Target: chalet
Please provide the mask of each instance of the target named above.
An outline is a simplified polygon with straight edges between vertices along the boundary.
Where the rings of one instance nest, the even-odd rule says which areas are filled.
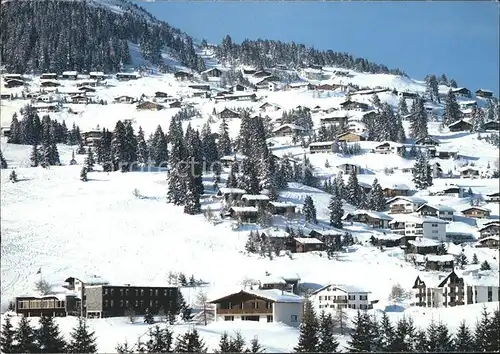
[[[454,256],[450,254],[442,255],[430,255],[430,254],[425,256],[424,261],[425,259],[425,269],[433,271],[453,271],[454,267]]]
[[[254,93],[249,93],[243,94],[239,93],[241,94],[226,94],[222,96],[218,96],[214,97],[216,101],[222,100],[227,101],[255,101],[256,99],[256,94]]]
[[[80,81],[76,83],[76,86],[80,88],[81,87],[97,87],[98,85],[98,81],[94,79],[89,80],[81,81]]]
[[[193,85],[189,85],[188,87],[194,90],[208,91],[212,90],[210,88],[210,85],[200,84],[191,84]]]
[[[137,73],[125,73],[121,72],[116,74],[116,79],[120,81],[122,81],[135,80],[140,78],[140,75]]]
[[[430,146],[439,146],[440,144],[439,140],[429,135],[427,135],[425,136],[420,138],[415,141],[416,146],[417,145]]]
[[[418,236],[415,240],[408,241],[408,248],[404,249],[406,253],[419,254],[425,255],[430,254],[436,254],[441,243],[435,240],[422,237],[423,236]]]
[[[367,104],[353,101],[349,100],[346,101],[340,104],[341,108],[345,110],[365,111],[368,110],[369,106]]]
[[[292,203],[288,202],[284,202],[270,201],[269,204],[269,209],[272,215],[280,215],[295,214],[296,209],[296,205]]]
[[[271,75],[261,79],[261,80],[255,83],[255,86],[259,89],[269,89],[269,83],[271,82],[275,82],[279,81],[279,77]]]
[[[59,105],[55,103],[37,103],[32,105],[32,107],[38,112],[55,112],[59,111]]]
[[[22,86],[25,84],[23,80],[15,79],[10,79],[5,81],[4,86],[7,88],[13,88]]]
[[[392,218],[384,213],[380,212],[360,210],[356,210],[356,211],[348,213],[342,218],[348,221],[352,221],[356,222],[363,223],[373,228],[388,228],[390,222]]]
[[[335,142],[333,141],[328,141],[324,142],[318,142],[310,143],[309,146],[309,152],[310,154],[321,153],[332,153],[333,151],[333,146]]]
[[[91,79],[98,80],[102,80],[106,77],[105,76],[103,72],[89,72],[89,78]]]
[[[475,91],[476,96],[479,97],[485,98],[489,98],[493,97],[493,92],[489,90],[479,89]]]
[[[3,100],[11,100],[12,98],[12,94],[10,94],[0,93],[0,99]]]
[[[437,307],[451,307],[465,304],[464,279],[457,275],[452,271],[449,275],[434,277],[423,275],[418,275],[412,288],[415,299],[415,306],[422,307],[436,308]]]
[[[404,237],[404,235],[389,233],[391,234],[386,234],[385,232],[382,234],[374,234],[370,237],[370,241],[372,245],[379,247],[381,246],[384,247],[398,247],[402,245],[403,244],[402,240]]]
[[[303,89],[310,90],[314,90],[316,87],[310,83],[306,82],[299,82],[295,83],[292,83],[287,86],[292,90]]]
[[[442,242],[446,241],[446,226],[448,222],[434,217],[426,216],[419,216],[408,214],[393,214],[393,219],[389,222],[389,226],[393,233],[408,236],[415,236],[424,237],[427,239],[431,239],[438,240]]]
[[[429,189],[430,195],[451,196],[449,197],[463,198],[465,194],[465,188],[463,187],[458,186],[454,185],[456,186],[442,187],[430,187]]]
[[[365,141],[366,139],[366,135],[362,133],[346,132],[337,136],[338,140],[344,142],[354,142]]]
[[[202,72],[201,74],[204,74],[209,77],[220,77],[222,75],[222,71],[220,69],[216,68],[211,68]]]
[[[179,101],[176,101],[168,103],[168,107],[171,108],[180,108],[182,107],[182,103]]]
[[[479,177],[480,174],[478,169],[472,166],[465,166],[459,169],[460,175],[460,177],[465,178],[475,178]]]
[[[161,308],[167,311],[173,311],[178,297],[179,289],[175,287],[132,286],[130,284],[118,285],[85,285],[83,289],[84,299],[85,313],[87,317],[95,317],[99,318],[125,316],[128,308],[133,308],[136,315],[144,315],[149,310],[153,313],[157,313]]]
[[[40,80],[57,80],[57,74],[55,73],[44,73],[40,76]]]
[[[325,244],[321,241],[315,238],[307,237],[309,238],[303,238],[299,237],[294,239],[296,245],[296,249],[295,252],[298,253],[302,253],[314,251],[321,251],[325,249]]]
[[[282,88],[282,84],[278,82],[274,81],[270,81],[268,84],[268,89],[270,92],[274,92],[278,91]]]
[[[476,108],[477,106],[477,102],[473,100],[468,100],[466,101],[462,101],[458,102],[460,109],[469,109]]]
[[[257,221],[258,217],[258,209],[255,207],[231,207],[229,210],[229,214],[232,219],[236,219],[241,222],[253,223]]]
[[[140,103],[136,106],[137,111],[138,110],[152,110],[157,111],[161,110],[165,108],[164,106],[154,102],[149,101],[145,101]]]
[[[225,108],[217,114],[218,118],[221,119],[229,119],[240,118],[240,114],[237,112],[227,108]]]
[[[57,87],[62,85],[57,81],[51,80],[43,80],[45,81],[41,81],[40,86],[45,88],[46,87]]]
[[[78,75],[77,71],[66,71],[62,72],[62,78],[68,80],[76,80],[78,76]]]
[[[467,119],[472,122],[471,118],[472,119],[473,118],[475,110],[471,108],[465,108],[460,109],[462,119]]]
[[[483,226],[479,231],[480,235],[480,239],[485,237],[494,236],[499,236],[500,234],[500,221],[495,221],[484,224]]]
[[[244,206],[252,206],[260,208],[262,208],[266,207],[267,203],[269,202],[269,198],[267,195],[259,194],[254,195],[250,194],[246,194],[242,195],[241,200],[242,201]]]
[[[193,78],[193,75],[190,73],[182,71],[177,71],[179,72],[174,73],[174,77],[179,80],[184,80]]]
[[[135,103],[136,101],[136,99],[135,98],[130,96],[123,95],[121,96],[115,97],[114,100],[115,103]]]
[[[472,206],[464,210],[462,210],[462,214],[468,217],[473,218],[480,218],[480,219],[489,217],[491,213],[491,210],[489,209],[477,206]]]
[[[242,196],[246,194],[246,190],[237,188],[232,188],[220,187],[217,193],[218,198],[219,197],[223,197],[226,202],[230,199],[234,201],[236,201],[240,200]]]
[[[465,98],[471,97],[471,92],[467,88],[461,87],[459,88],[453,88],[452,91],[455,95],[456,96],[467,97]]]
[[[235,162],[241,162],[247,156],[237,154],[233,154],[233,155],[222,156],[219,160],[223,167],[229,167]]]
[[[85,93],[89,92],[92,93],[96,91],[96,89],[92,87],[88,86],[82,86],[78,88],[78,90]]]
[[[94,147],[98,146],[99,143],[103,135],[102,131],[98,130],[94,130],[90,131],[84,132],[80,135],[82,135],[82,140],[85,146]]]
[[[279,248],[281,250],[286,250],[291,252],[295,252],[296,248],[295,241],[291,238],[289,233],[282,229],[274,228],[270,228],[260,232],[260,237],[261,241],[267,240],[269,242],[273,249]]]
[[[348,132],[349,132],[362,135],[365,136],[368,130],[365,123],[358,121],[350,121],[349,123],[348,121],[347,128]]]
[[[383,193],[386,198],[390,198],[398,196],[407,196],[410,194],[410,190],[411,191],[409,187],[403,184],[394,184],[394,185],[383,187]]]
[[[72,294],[70,291],[62,293],[54,294],[50,294],[43,296],[21,296],[15,298],[15,312],[25,317],[40,317],[44,316],[51,317],[65,317],[69,315],[78,316],[81,311],[81,298],[76,294]]]
[[[408,99],[414,99],[418,97],[420,96],[417,93],[413,92],[398,91],[398,97]]]
[[[346,174],[350,174],[354,172],[357,174],[359,174],[362,172],[362,168],[358,165],[354,164],[344,163],[336,166],[342,173]]]
[[[250,89],[240,84],[237,84],[235,85],[231,88],[232,93],[233,92],[241,92],[249,90]]]
[[[274,136],[282,137],[289,136],[297,136],[303,133],[306,130],[302,127],[294,124],[285,124],[273,129],[273,132]]]
[[[322,80],[323,78],[323,74],[322,70],[315,69],[309,68],[305,68],[307,69],[302,70],[302,75],[306,77],[309,80]]]
[[[4,73],[3,78],[6,81],[16,79],[14,80],[18,80],[23,81],[24,80],[22,74],[5,74]]]
[[[311,293],[311,298],[314,305],[321,311],[326,309],[326,311],[333,311],[344,308],[363,310],[372,309],[374,301],[369,301],[368,297],[371,292],[361,288],[349,285],[330,284],[316,290]]]
[[[336,243],[340,243],[342,237],[343,231],[339,229],[330,229],[308,228],[306,227],[301,229],[306,236],[316,238],[326,244]]]
[[[448,127],[450,131],[451,132],[470,131],[471,131],[473,127],[472,124],[462,119],[459,120],[449,125]]]
[[[442,220],[450,221],[454,221],[454,216],[455,210],[451,206],[436,204],[437,205],[425,204],[417,208],[416,211],[418,213],[422,216],[430,216],[438,218]]]
[[[11,133],[10,126],[8,127],[1,127],[0,130],[2,136],[6,137],[10,137],[11,135]]]
[[[298,327],[302,321],[303,313],[303,306],[304,298],[294,294],[275,289],[269,289],[265,290],[242,290],[236,293],[229,294],[209,302],[215,305],[215,321],[250,321],[274,323],[282,323],[294,327]]]
[[[434,157],[441,159],[448,159],[453,158],[453,159],[458,157],[458,151],[445,150],[440,148],[438,148],[434,150]]]
[[[257,71],[252,75],[257,78],[261,78],[268,77],[272,75],[272,73],[264,70],[259,70],[261,71]]]
[[[364,194],[365,193],[369,193],[371,191],[372,187],[372,185],[368,183],[360,181],[358,183],[360,187]]]
[[[293,274],[278,276],[274,276],[266,272],[266,276],[259,280],[259,290],[263,290],[276,289],[284,291],[293,293],[297,295],[300,289],[299,288],[300,276],[297,274],[293,275]]]
[[[478,240],[477,243],[476,247],[485,247],[493,249],[498,249],[500,245],[500,239],[499,235],[495,235],[493,236],[488,236]]]
[[[398,143],[390,142],[386,141],[381,144],[376,146],[372,151],[372,153],[385,154],[396,154],[401,156],[405,150],[404,145]]]
[[[311,69],[320,70],[320,71],[324,69],[323,68],[321,65],[317,64],[308,64],[307,67]]]
[[[259,110],[262,112],[269,113],[275,112],[281,109],[282,108],[278,105],[267,102],[266,102],[259,106]]]
[[[338,85],[322,84],[316,86],[316,90],[327,91],[331,91],[335,90],[340,87]]]
[[[254,75],[257,71],[256,69],[252,68],[243,68],[242,71],[244,75]]]
[[[71,98],[71,103],[76,104],[87,104],[89,101],[88,97],[83,94],[84,95],[73,95]]]
[[[156,92],[155,93],[155,98],[166,98],[170,96],[165,92],[159,91],[158,91]]]
[[[489,130],[493,130],[497,131],[500,130],[500,124],[498,121],[492,120],[490,120],[484,123],[484,129],[488,131]]]
[[[412,197],[398,196],[388,200],[385,204],[389,206],[389,213],[398,214],[405,214],[412,213],[418,210],[418,208],[425,204],[426,200],[416,197]]]
[[[370,110],[372,111],[362,112],[361,114],[361,118],[365,120],[369,120],[374,119],[377,117],[378,113],[376,110]]]
[[[343,111],[337,111],[326,115],[320,118],[320,124],[323,126],[332,126],[343,127],[347,125],[348,121],[348,119],[347,112]]]
[[[496,192],[496,193],[486,195],[487,198],[485,200],[486,202],[491,203],[499,203],[500,201],[500,192]]]

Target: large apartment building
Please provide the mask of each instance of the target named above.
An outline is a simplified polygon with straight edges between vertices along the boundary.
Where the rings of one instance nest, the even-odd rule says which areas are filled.
[[[313,292],[311,295],[312,301],[320,310],[344,308],[357,309],[365,310],[373,308],[373,304],[369,299],[370,292],[357,287],[346,285],[338,285],[330,284]]]

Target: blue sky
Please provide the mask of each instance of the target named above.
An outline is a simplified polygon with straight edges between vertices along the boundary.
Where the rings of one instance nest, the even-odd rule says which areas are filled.
[[[155,2],[134,1],[158,18],[200,40],[204,38],[211,43],[219,43],[227,33],[238,43],[245,39],[265,38],[300,43],[320,49],[347,52],[357,57],[364,57],[371,61],[384,64],[391,68],[398,67],[416,79],[423,79],[429,72],[440,76],[443,72],[450,78],[454,78],[460,86],[465,86],[472,90],[483,88],[493,90],[497,97],[499,92],[499,14],[498,3],[484,1],[456,2],[396,2],[221,2],[217,1]]]

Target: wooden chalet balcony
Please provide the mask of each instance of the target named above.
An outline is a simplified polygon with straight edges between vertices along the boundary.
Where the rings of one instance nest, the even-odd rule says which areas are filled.
[[[239,309],[241,308],[225,309],[217,308],[216,311],[218,315],[250,315],[257,314],[268,315],[272,315],[272,309],[263,308],[259,308],[255,309],[253,308]]]

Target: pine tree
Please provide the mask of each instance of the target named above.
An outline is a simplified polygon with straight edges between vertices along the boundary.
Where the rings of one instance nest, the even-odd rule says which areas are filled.
[[[491,268],[488,262],[485,260],[481,265],[480,270],[484,271],[487,270],[491,270]]]
[[[354,206],[358,206],[359,207],[361,203],[361,196],[362,192],[358,181],[357,174],[356,170],[352,170],[349,176],[348,182],[346,186],[346,201]]]
[[[471,122],[473,126],[472,131],[475,132],[484,132],[485,116],[484,112],[481,108],[475,107],[473,109]]]
[[[325,353],[332,353],[336,352],[339,345],[338,341],[336,340],[333,332],[334,326],[334,322],[333,318],[331,314],[326,315],[324,311],[320,314],[319,323],[319,338],[320,340],[317,349],[318,352]]]
[[[185,198],[184,213],[188,214],[193,215],[197,214],[201,212],[201,208],[198,191],[196,190],[196,186],[194,185],[194,181],[192,178],[188,178],[187,181],[187,192]]]
[[[232,150],[231,147],[231,141],[229,135],[229,130],[228,125],[224,118],[222,118],[222,120],[219,131],[219,137],[217,149],[219,153],[220,157],[230,155]]]
[[[479,261],[476,253],[474,253],[472,259],[472,264],[479,264]]]
[[[214,351],[216,352],[214,353],[230,353],[231,351],[231,344],[229,336],[228,336],[227,332],[224,332],[221,336],[219,344],[219,349]]]
[[[413,176],[413,181],[417,189],[422,190],[427,188],[433,185],[432,180],[432,168],[428,162],[424,154],[420,154],[417,159],[412,172]]]
[[[163,353],[172,352],[172,348],[173,336],[172,332],[167,328],[161,329],[159,325],[155,325],[153,329],[150,328],[148,332],[148,339],[146,343],[146,348],[149,353]]]
[[[451,79],[449,82],[449,86],[452,88],[457,88],[458,86],[458,85],[454,79]]]
[[[255,234],[253,230],[252,230],[249,235],[249,236],[245,245],[245,250],[249,253],[253,254],[258,252],[257,246],[258,244],[258,233],[256,236]]]
[[[413,347],[420,352],[428,352],[428,347],[429,345],[426,332],[424,330],[420,329],[418,330],[417,330],[415,334],[415,338]]]
[[[11,322],[11,315],[6,315],[2,327],[0,338],[0,351],[3,353],[16,353],[16,348],[14,344],[14,338],[16,331],[15,331]]]
[[[203,127],[201,134],[202,149],[204,162],[210,167],[218,158],[217,144],[216,143],[215,137],[211,130],[209,123],[207,122]]]
[[[0,165],[1,169],[6,169],[8,167],[7,164],[7,163],[4,157],[3,156],[2,152],[0,150]]]
[[[444,124],[449,125],[457,121],[461,118],[461,112],[458,103],[457,103],[455,95],[451,89],[450,89],[445,99],[445,106],[443,114],[443,120]]]
[[[379,346],[381,351],[392,352],[395,333],[393,332],[395,331],[386,312],[383,312],[380,324],[380,329]]]
[[[35,167],[39,166],[40,162],[40,155],[38,147],[35,143],[32,147],[32,149],[30,157],[31,167]]]
[[[96,340],[94,332],[89,332],[85,317],[78,317],[78,323],[71,333],[71,338],[70,342],[68,346],[68,351],[71,353],[97,353],[97,347]]]
[[[423,100],[419,97],[417,97],[412,104],[410,120],[410,138],[417,139],[428,135],[428,119]]]
[[[80,173],[80,180],[85,182],[88,181],[87,176],[87,169],[86,167],[82,167],[82,169]]]
[[[457,352],[466,352],[473,351],[474,347],[474,339],[471,331],[465,322],[466,321],[461,321],[456,334],[454,338],[454,346],[453,350]]]
[[[500,338],[497,333],[500,333],[500,312],[498,308],[494,310],[492,315],[490,319],[490,326],[488,329],[488,340],[489,344],[488,347],[488,351],[493,352],[497,352],[497,354],[500,350]]]
[[[407,116],[409,114],[408,107],[406,101],[407,100],[403,97],[401,97],[398,104],[398,112],[401,117]]]
[[[264,352],[264,348],[261,346],[257,337],[254,337],[250,342],[250,348],[246,350],[248,351],[246,352],[253,353],[262,353]]]
[[[149,159],[149,152],[148,147],[145,140],[144,133],[141,126],[139,126],[137,137],[137,161],[140,166],[144,166],[148,163]]]
[[[348,343],[350,352],[371,352],[372,350],[373,340],[370,332],[371,328],[371,320],[368,314],[362,313],[358,310],[357,314],[353,321],[354,328],[351,334],[351,339]]]
[[[9,179],[12,183],[16,183],[18,181],[16,172],[14,171],[16,170],[12,170],[11,174],[9,175]]]
[[[236,336],[230,340],[230,352],[235,353],[241,353],[245,352],[245,341],[243,337],[239,331],[237,333],[236,331]]]
[[[316,210],[313,199],[312,200],[311,196],[307,195],[304,201],[303,212],[306,223],[307,222],[316,224],[317,222],[316,214]]]
[[[58,325],[54,321],[54,317],[43,316],[39,318],[40,328],[36,330],[35,335],[40,352],[45,353],[64,353],[67,345],[59,330]]]
[[[158,125],[152,138],[149,148],[150,157],[152,161],[156,167],[166,167],[167,162],[169,157],[168,152],[168,146],[167,139],[160,125]]]
[[[444,323],[440,322],[437,326],[437,346],[434,350],[434,351],[441,352],[452,352],[453,350],[453,345],[452,340],[447,327]]]
[[[131,121],[127,120],[125,123],[125,154],[127,166],[128,170],[129,169],[134,167],[137,160],[137,141]]]
[[[36,343],[35,330],[31,326],[27,318],[23,316],[19,322],[18,326],[15,332],[14,339],[15,344],[16,342],[15,348],[15,352],[20,353],[33,352],[37,351],[38,347]]]
[[[319,324],[312,304],[310,300],[306,300],[304,311],[303,321],[300,326],[300,331],[298,345],[294,348],[294,352],[300,353],[301,352],[315,352],[318,350],[319,340],[318,336],[319,334]]]
[[[385,199],[381,185],[378,182],[377,178],[375,178],[373,182],[372,187],[369,193],[368,198],[368,205],[370,210],[379,211],[383,211],[385,208]]]
[[[344,212],[342,202],[342,201],[336,193],[332,193],[332,196],[328,208],[330,212],[330,226],[337,228],[343,228],[342,219]]]
[[[87,169],[88,172],[92,172],[95,163],[93,151],[92,150],[90,146],[88,149],[87,157],[85,158],[84,165]]]
[[[207,351],[206,347],[203,341],[199,337],[198,331],[194,327],[193,329],[185,333],[182,337],[178,337],[174,352],[181,353],[179,352],[195,353],[193,352],[200,353],[206,353]]]
[[[484,352],[488,351],[488,348],[490,344],[489,331],[492,324],[489,314],[485,306],[484,305],[481,315],[480,319],[476,322],[474,334],[474,351],[479,352]]]
[[[126,137],[126,129],[124,124],[119,120],[116,124],[111,143],[111,149],[113,169],[115,171],[121,170],[122,172],[126,172],[128,165],[128,157]]]
[[[144,318],[144,323],[148,324],[152,324],[154,323],[154,319],[153,315],[148,307],[145,311]]]
[[[414,326],[413,321],[411,318],[408,319],[404,317],[397,321],[394,339],[393,348],[395,352],[412,352],[415,344],[415,339],[416,335]],[[416,348],[419,350],[421,348]]]

